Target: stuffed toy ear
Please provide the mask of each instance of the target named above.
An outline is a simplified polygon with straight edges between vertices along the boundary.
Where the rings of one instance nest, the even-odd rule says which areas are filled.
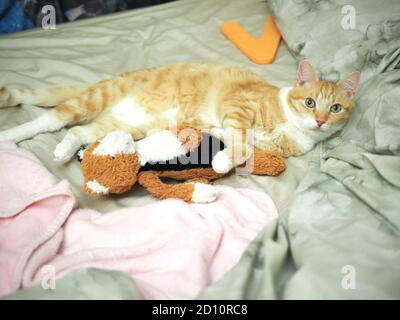
[[[183,148],[186,152],[190,152],[196,148],[200,145],[202,139],[202,135],[201,130],[193,127],[184,125],[180,125],[174,130],[177,137],[181,143]]]
[[[297,78],[296,85],[301,86],[305,84],[306,83],[310,83],[314,82],[318,80],[318,78],[311,65],[308,61],[309,60],[303,60],[299,62],[299,64],[297,74]]]

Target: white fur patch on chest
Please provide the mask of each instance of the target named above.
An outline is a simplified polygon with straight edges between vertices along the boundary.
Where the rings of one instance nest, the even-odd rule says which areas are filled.
[[[266,143],[270,143],[272,145],[276,144],[280,144],[281,139],[284,134],[295,143],[298,147],[300,149],[304,151],[308,151],[312,149],[316,142],[307,135],[303,133],[296,127],[290,123],[286,123],[279,126],[272,132],[268,133],[259,131],[255,131],[254,136],[255,140],[262,141]]]
[[[283,109],[285,114],[286,119],[286,123],[277,130],[285,134],[296,143],[299,148],[305,151],[311,150],[318,141],[312,136],[297,126],[296,123],[295,115],[291,112],[287,102],[287,98],[288,94],[291,89],[290,87],[285,87],[280,90],[279,95],[279,99],[280,105]]]
[[[134,127],[138,127],[146,124],[154,120],[154,116],[150,114],[146,111],[146,108],[141,105],[132,97],[126,97],[120,101],[110,108],[109,113],[111,115],[118,120],[130,126]]]
[[[296,143],[299,148],[305,151],[308,151],[312,149],[316,143],[317,142],[308,135],[291,123],[286,124],[280,128],[282,131],[284,133],[292,140]]]

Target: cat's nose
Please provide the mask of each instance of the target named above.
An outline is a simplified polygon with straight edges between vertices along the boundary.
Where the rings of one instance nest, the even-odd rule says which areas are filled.
[[[321,127],[326,121],[325,120],[317,119],[316,120],[318,127]]]

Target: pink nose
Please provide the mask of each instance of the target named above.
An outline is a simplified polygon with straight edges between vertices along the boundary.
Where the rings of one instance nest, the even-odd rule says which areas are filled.
[[[316,120],[318,127],[320,127],[327,121],[324,120],[316,119]]]

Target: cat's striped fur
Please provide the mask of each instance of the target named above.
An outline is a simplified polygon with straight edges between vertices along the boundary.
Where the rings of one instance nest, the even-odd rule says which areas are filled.
[[[91,143],[113,130],[122,129],[132,133],[135,140],[143,138],[156,128],[163,129],[173,125],[187,124],[202,128],[225,128],[224,137],[228,147],[217,156],[213,165],[217,171],[224,172],[243,161],[250,155],[249,140],[246,129],[254,129],[255,145],[263,149],[275,150],[285,156],[298,155],[308,151],[318,142],[343,127],[353,107],[353,97],[359,81],[359,72],[354,73],[337,84],[318,80],[308,61],[302,61],[299,66],[297,83],[293,88],[281,89],[268,83],[259,76],[245,69],[213,64],[180,64],[134,71],[95,84],[34,90],[0,89],[0,107],[16,106],[20,104],[31,104],[48,107],[57,106],[38,118],[14,128],[0,132],[0,140],[13,140],[17,142],[30,138],[40,133],[56,131],[67,126],[71,127],[54,152],[55,160],[66,161],[70,159],[81,145]],[[333,115],[329,108],[336,103],[343,106],[341,112]],[[317,103],[315,108],[307,108],[304,100],[311,97]],[[320,126],[316,125],[316,120],[326,122]],[[236,131],[239,131],[239,139],[233,138]]]

